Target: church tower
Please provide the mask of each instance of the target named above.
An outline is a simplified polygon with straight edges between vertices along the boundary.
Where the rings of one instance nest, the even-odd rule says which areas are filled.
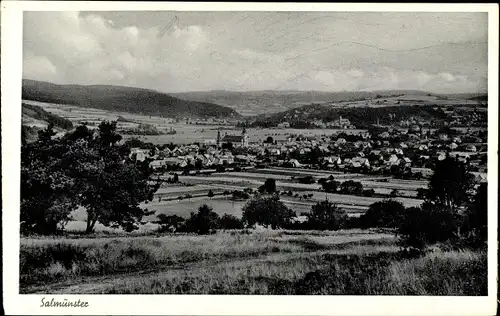
[[[221,147],[221,142],[220,127],[217,131],[217,141],[216,145],[218,149]]]
[[[243,130],[241,136],[242,136],[241,139],[241,143],[242,147],[248,147],[249,139],[246,129],[247,128],[243,128]]]

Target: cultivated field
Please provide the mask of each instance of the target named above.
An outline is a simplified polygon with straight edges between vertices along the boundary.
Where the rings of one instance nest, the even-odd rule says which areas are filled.
[[[228,125],[205,125],[187,124],[184,122],[175,123],[173,119],[120,112],[111,112],[103,110],[66,105],[33,101],[27,100],[23,100],[24,103],[36,105],[41,107],[48,112],[55,114],[68,119],[75,124],[86,122],[98,124],[102,120],[116,120],[120,116],[132,122],[120,122],[118,127],[123,128],[136,127],[137,123],[142,123],[154,125],[159,131],[167,131],[173,129],[178,133],[170,135],[165,134],[161,135],[123,135],[124,139],[138,138],[145,142],[150,142],[156,144],[162,144],[172,142],[178,144],[186,144],[208,140],[214,140],[217,136],[217,128],[222,128],[222,137],[226,134],[241,135],[241,129]],[[366,132],[366,130],[356,129],[351,130],[337,129],[309,129],[305,130],[299,129],[250,128],[247,131],[249,136],[250,142],[262,142],[270,136],[277,140],[284,139],[291,134],[295,135],[314,136],[329,136],[344,132],[348,134],[355,134]]]
[[[370,230],[348,230],[332,232],[321,232],[275,231],[264,230],[260,231],[222,231],[210,236],[176,235],[123,237],[98,235],[93,238],[22,238],[20,252],[20,293],[78,294],[271,294],[414,295],[487,295],[486,258],[486,252],[456,251],[445,251],[437,248],[423,257],[415,259],[405,259],[401,254],[394,235],[389,232]]]

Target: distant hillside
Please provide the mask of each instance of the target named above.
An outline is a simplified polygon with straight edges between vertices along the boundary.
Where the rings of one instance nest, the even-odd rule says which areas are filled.
[[[453,94],[443,95],[413,90],[358,91],[336,92],[308,91],[255,91],[241,92],[233,91],[217,90],[215,91],[200,91],[171,94],[177,97],[188,100],[208,102],[230,107],[243,115],[247,116],[263,114],[270,114],[284,111],[314,103],[319,104],[339,106],[361,106],[370,105],[377,106],[376,101],[380,99],[380,102],[387,98],[395,99],[399,98],[414,103],[406,105],[412,105],[419,102],[441,100],[448,100],[463,101],[480,94]]]
[[[50,123],[54,123],[54,126],[62,129],[69,130],[73,128],[72,122],[67,119],[63,118],[59,116],[48,112],[38,106],[23,103],[22,108],[23,124],[28,125],[38,126],[39,127],[47,125]]]
[[[283,122],[291,123],[291,127],[300,128],[305,128],[312,127],[312,122],[316,120],[328,122],[336,120],[341,117],[347,119],[358,128],[366,128],[371,125],[376,123],[378,118],[381,125],[391,124],[414,117],[423,119],[439,121],[445,119],[446,115],[441,109],[437,109],[431,105],[397,106],[369,107],[334,108],[316,104],[308,105],[267,116],[263,115],[258,116],[249,122],[250,126],[258,127],[273,127]]]
[[[23,79],[22,94],[22,99],[44,102],[73,105],[83,107],[94,108],[112,111],[125,112],[167,117],[193,117],[206,118],[210,117],[219,118],[238,118],[240,115],[234,110],[224,106],[203,102],[184,100],[162,93],[151,90],[119,86],[93,85],[88,86],[80,85],[59,85],[45,82]]]

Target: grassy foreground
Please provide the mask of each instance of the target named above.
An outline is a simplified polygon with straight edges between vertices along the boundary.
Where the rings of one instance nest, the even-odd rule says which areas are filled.
[[[348,230],[333,232],[265,231],[228,231],[209,236],[179,235],[123,237],[119,236],[101,236],[97,238],[22,238],[20,252],[20,293],[64,293],[167,294],[297,294],[392,295],[487,295],[487,255],[485,251],[444,251],[437,248],[422,257],[410,259],[403,257],[392,234],[367,230]]]

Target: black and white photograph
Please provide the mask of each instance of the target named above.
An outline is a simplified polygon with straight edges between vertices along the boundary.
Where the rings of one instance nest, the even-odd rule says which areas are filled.
[[[2,209],[14,213],[18,222],[4,225],[3,243],[6,248],[6,225],[15,230],[17,295],[36,297],[34,308],[45,308],[44,313],[86,313],[87,294],[109,295],[116,294],[138,295],[281,296],[292,297],[341,296],[496,297],[496,284],[490,283],[498,268],[489,261],[496,250],[497,192],[497,128],[498,91],[491,91],[491,19],[498,21],[498,7],[450,10],[302,10],[276,4],[273,10],[197,10],[194,4],[191,9],[121,10],[118,3],[106,9],[49,10],[22,10],[19,35],[18,99],[1,107],[17,112],[18,146],[7,149],[18,153],[17,166],[8,171],[16,174],[17,210]]]

